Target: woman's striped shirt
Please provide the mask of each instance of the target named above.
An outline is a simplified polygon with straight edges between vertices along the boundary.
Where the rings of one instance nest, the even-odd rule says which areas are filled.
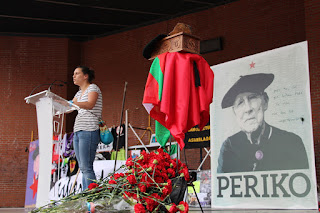
[[[90,84],[89,86],[84,92],[81,97],[81,95],[82,91],[80,89],[77,93],[76,92],[75,99],[76,97],[78,102],[87,102],[88,100],[88,94],[91,92],[96,92],[98,93],[98,97],[95,106],[90,110],[82,109],[78,110],[78,114],[76,117],[74,125],[74,132],[81,131],[81,130],[86,131],[94,131],[99,129],[99,119],[101,118],[102,112],[102,94],[99,88],[96,84]]]

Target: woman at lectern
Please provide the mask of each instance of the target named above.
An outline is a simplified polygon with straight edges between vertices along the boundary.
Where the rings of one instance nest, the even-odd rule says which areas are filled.
[[[99,122],[99,118],[101,118],[102,108],[102,94],[98,86],[92,83],[95,77],[94,71],[84,66],[79,66],[74,70],[73,79],[74,84],[79,86],[79,91],[75,95],[71,102],[80,107],[74,123],[74,136],[73,141],[75,153],[79,164],[80,170],[82,173],[82,186],[83,190],[87,189],[89,184],[93,182],[96,178],[93,168],[93,162],[95,158],[97,146],[100,141]]]

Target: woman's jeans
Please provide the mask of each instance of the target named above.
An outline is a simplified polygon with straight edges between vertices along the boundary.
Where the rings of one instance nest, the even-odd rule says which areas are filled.
[[[100,134],[99,130],[95,130],[97,131],[79,131],[74,133],[73,143],[76,156],[81,171],[83,175],[82,176],[82,189],[84,190],[88,188],[88,185],[96,180],[96,177],[93,168],[93,164],[95,157],[97,146],[100,141]]]

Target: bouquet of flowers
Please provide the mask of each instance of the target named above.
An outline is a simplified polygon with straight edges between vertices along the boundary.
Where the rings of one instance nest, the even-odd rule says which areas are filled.
[[[179,212],[188,212],[189,208],[187,203],[183,201],[177,201],[173,202],[174,199],[170,196],[173,190],[180,190],[176,183],[178,179],[183,179],[188,182],[190,178],[188,168],[179,160],[171,159],[169,155],[160,148],[156,152],[147,153],[143,150],[140,156],[134,159],[128,158],[125,165],[121,167],[123,173],[113,173],[102,180],[90,184],[88,189],[78,194],[72,194],[59,201],[54,202],[38,209],[33,210],[33,212],[87,212],[95,213],[100,212],[134,212],[138,213],[157,212],[168,212],[172,213]]]

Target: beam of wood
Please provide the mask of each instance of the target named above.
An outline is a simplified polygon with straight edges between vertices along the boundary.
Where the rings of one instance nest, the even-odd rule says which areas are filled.
[[[0,14],[0,17],[9,18],[17,19],[32,20],[43,21],[54,22],[67,23],[80,24],[95,25],[110,26],[114,26],[125,27],[130,25],[116,24],[99,23],[93,22],[84,22],[80,21],[64,20],[55,19],[39,18],[31,17],[17,16],[13,16]]]
[[[52,0],[37,0],[35,1],[42,2],[43,2],[55,4],[67,5],[80,7],[84,7],[98,9],[107,10],[123,12],[132,13],[141,14],[152,15],[165,16],[170,14],[160,13],[150,12],[135,10],[124,9],[108,7],[95,6],[89,5],[83,5],[74,3],[64,2],[60,2]]]
[[[62,37],[83,37],[85,38],[94,36],[96,35],[92,35],[76,34],[66,34],[50,33],[33,33],[17,32],[9,31],[7,32],[0,32],[0,35],[5,36],[14,36],[18,35],[31,36],[45,36]]]

